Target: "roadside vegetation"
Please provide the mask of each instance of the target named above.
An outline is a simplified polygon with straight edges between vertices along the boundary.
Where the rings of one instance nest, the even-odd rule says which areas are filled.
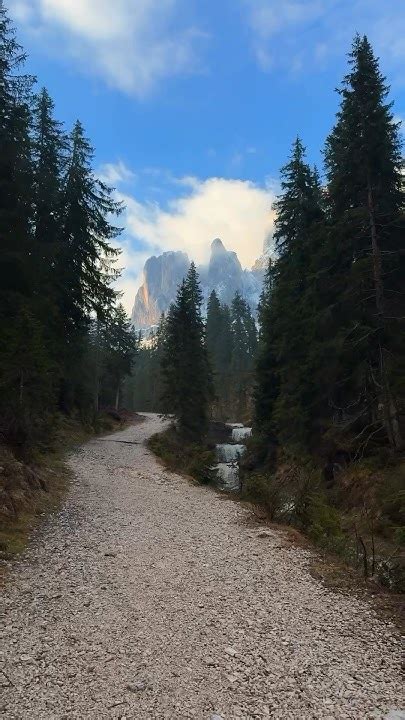
[[[31,449],[27,456],[18,456],[9,448],[4,445],[0,447],[0,558],[8,560],[24,549],[33,530],[45,514],[58,508],[63,500],[69,487],[70,473],[65,460],[66,454],[96,435],[122,430],[128,423],[137,419],[134,413],[120,412],[111,409],[99,413],[92,424],[85,424],[78,418],[59,416],[51,444],[47,447],[45,442],[41,448]]]
[[[248,443],[248,451],[242,462],[241,471],[242,490],[241,497],[264,511],[266,519],[278,523],[292,525],[309,538],[322,550],[336,557],[338,561],[353,566],[366,580],[373,580],[395,592],[405,592],[405,463],[389,457],[371,458],[355,461],[346,460],[335,464],[333,479],[328,472],[328,465],[323,465],[312,456],[296,457],[275,446],[264,455],[262,443],[253,437]]]
[[[116,426],[121,417],[111,422],[111,416],[99,410],[108,407],[119,409],[124,378],[132,371],[137,352],[138,342],[114,285],[120,273],[116,266],[120,253],[115,244],[122,230],[112,222],[124,209],[114,198],[113,190],[100,180],[94,170],[94,151],[79,120],[68,131],[55,116],[54,104],[47,90],[36,85],[36,80],[25,72],[25,52],[19,44],[5,5],[0,3],[0,246],[0,517],[1,525],[0,550],[7,553],[23,544],[31,520],[59,498],[66,483],[66,472],[61,461],[61,451],[89,434]]]
[[[191,477],[201,484],[211,484],[215,482],[216,477],[215,470],[213,468],[216,462],[215,457],[215,447],[196,442],[185,443],[183,439],[173,426],[163,432],[153,435],[148,442],[148,446],[157,457],[159,457],[167,468],[175,472]]]

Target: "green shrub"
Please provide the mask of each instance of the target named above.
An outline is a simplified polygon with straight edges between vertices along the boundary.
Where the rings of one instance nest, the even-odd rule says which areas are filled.
[[[314,541],[322,545],[335,546],[344,540],[342,529],[340,516],[337,510],[328,504],[320,494],[314,493],[310,499],[308,511],[308,520],[307,533]]]
[[[202,484],[208,484],[214,482],[216,478],[216,472],[214,468],[216,463],[214,450],[211,450],[205,446],[195,443],[189,444],[181,436],[173,426],[164,432],[156,434],[149,439],[148,446],[157,456],[161,458],[165,465],[172,470],[183,473],[192,477]]]
[[[247,499],[262,506],[271,520],[275,520],[280,512],[284,501],[282,486],[280,482],[278,482],[276,477],[269,474],[262,474],[256,473],[246,476],[243,480],[243,496]]]

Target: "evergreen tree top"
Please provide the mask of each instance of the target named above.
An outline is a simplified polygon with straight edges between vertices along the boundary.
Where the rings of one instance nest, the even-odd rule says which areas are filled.
[[[195,263],[192,262],[184,282],[184,290],[188,293],[192,306],[195,308],[196,312],[200,313],[203,300],[203,297],[200,285],[199,278]]]
[[[25,61],[27,56],[22,47],[16,40],[16,32],[5,7],[4,2],[0,1],[0,75],[6,74],[19,68]]]
[[[317,171],[312,171],[306,160],[306,150],[301,140],[298,136],[293,144],[289,160],[281,170],[281,182],[282,192],[273,206],[277,214],[274,235],[277,249],[281,256],[292,252],[297,244],[301,244],[308,226],[320,213],[322,193],[320,186],[320,180]]]
[[[402,143],[399,131],[399,124],[394,122],[392,110],[392,102],[388,101],[389,88],[379,68],[379,63],[366,36],[355,35],[349,57],[349,71],[345,76],[338,92],[341,97],[341,103],[336,123],[326,142],[325,155],[326,172],[328,180],[328,195],[331,201],[332,214],[336,217],[348,210],[367,206],[367,193],[372,190],[377,207],[384,213],[396,213],[403,203]]]

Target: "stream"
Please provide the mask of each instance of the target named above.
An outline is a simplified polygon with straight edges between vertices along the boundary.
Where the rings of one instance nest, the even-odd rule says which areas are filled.
[[[227,423],[227,426],[230,430],[231,442],[216,445],[216,457],[218,462],[216,466],[218,481],[218,486],[223,490],[230,492],[237,492],[240,490],[239,467],[239,460],[246,451],[246,446],[241,442],[252,435],[252,428],[243,426],[243,424],[235,423]]]

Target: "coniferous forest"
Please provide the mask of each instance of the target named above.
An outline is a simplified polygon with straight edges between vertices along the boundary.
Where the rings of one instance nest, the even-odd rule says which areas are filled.
[[[396,561],[383,567],[388,584],[404,540],[405,500],[405,197],[402,145],[387,84],[367,37],[355,36],[349,56],[347,73],[338,91],[339,105],[334,126],[324,144],[322,169],[308,165],[304,140],[297,136],[281,173],[281,189],[275,205],[275,257],[269,264],[256,320],[243,296],[236,294],[230,306],[222,304],[213,290],[204,317],[198,275],[193,263],[159,329],[146,343],[137,338],[113,285],[119,275],[119,217],[123,208],[114,198],[113,190],[98,178],[93,167],[94,151],[79,120],[69,132],[55,116],[52,99],[24,69],[25,56],[2,4],[0,11],[0,230],[1,246],[0,303],[0,443],[19,457],[29,458],[36,449],[49,450],[65,417],[90,426],[104,407],[150,410],[173,416],[182,445],[202,446],[205,465],[210,465],[209,427],[212,420],[252,422],[253,433],[242,468],[243,492],[250,499],[263,505],[271,518],[292,522],[335,550],[347,547],[347,537],[355,538],[354,554],[361,552],[365,575],[375,573],[375,536],[383,539]]]
[[[22,455],[28,455],[36,447],[51,447],[62,417],[71,417],[84,424],[93,424],[101,406],[118,406],[122,381],[131,370],[137,349],[136,338],[113,285],[118,276],[119,251],[114,244],[122,230],[110,222],[123,208],[113,199],[112,190],[96,177],[93,166],[93,149],[79,120],[69,133],[54,115],[54,104],[46,89],[39,89],[33,77],[24,73],[25,53],[19,45],[3,4],[0,5],[0,43],[1,53],[0,76],[0,204],[1,267],[0,293],[0,441]]]
[[[209,299],[204,330],[200,312],[202,299],[197,290],[191,297],[192,306],[199,316],[198,347],[205,349],[211,369],[212,384],[202,381],[200,391],[204,394],[196,402],[205,419],[207,404],[216,419],[253,417],[256,435],[302,452],[314,452],[326,436],[351,444],[361,455],[374,444],[400,451],[404,446],[404,381],[405,377],[404,294],[405,263],[404,248],[404,178],[400,132],[392,114],[389,92],[367,38],[357,36],[349,57],[349,69],[339,91],[341,101],[334,129],[325,141],[323,174],[308,165],[304,143],[297,136],[286,164],[281,170],[281,192],[276,203],[275,237],[276,257],[267,270],[258,316],[259,334],[247,302],[237,293],[230,308],[221,304],[214,290]],[[193,336],[191,321],[179,321],[186,286],[182,286],[174,306],[144,351],[156,389],[149,397],[153,409],[161,409],[162,388],[168,372],[167,355],[176,369],[188,356],[190,374],[185,387],[193,386],[193,379],[204,375],[195,347],[181,347],[173,326],[182,338],[188,333]],[[172,393],[164,409],[174,408],[185,392],[180,382],[167,381]],[[165,344],[171,346],[165,356]]]
[[[349,57],[348,71],[339,90],[340,104],[334,127],[325,141],[323,172],[308,165],[304,142],[297,136],[281,174],[281,191],[275,205],[275,233],[276,257],[268,267],[258,313],[259,334],[244,298],[236,296],[230,308],[221,305],[214,291],[209,299],[205,335],[200,319],[197,333],[182,312],[186,285],[182,286],[166,325],[163,319],[152,354],[155,359],[162,353],[163,363],[155,362],[155,382],[168,389],[166,410],[173,412],[182,426],[201,438],[206,430],[207,406],[215,419],[252,420],[254,433],[241,467],[243,495],[264,507],[271,518],[295,524],[321,544],[361,567],[364,576],[377,576],[390,587],[404,587],[405,466],[403,461],[405,422],[405,206],[404,170],[399,126],[394,120],[389,92],[367,37],[355,37]],[[189,294],[192,318],[202,302],[196,292]],[[156,445],[154,449],[169,460],[175,451]],[[173,374],[184,365],[185,386]],[[188,349],[180,344],[179,337],[190,337]],[[185,387],[189,389],[185,409]]]

